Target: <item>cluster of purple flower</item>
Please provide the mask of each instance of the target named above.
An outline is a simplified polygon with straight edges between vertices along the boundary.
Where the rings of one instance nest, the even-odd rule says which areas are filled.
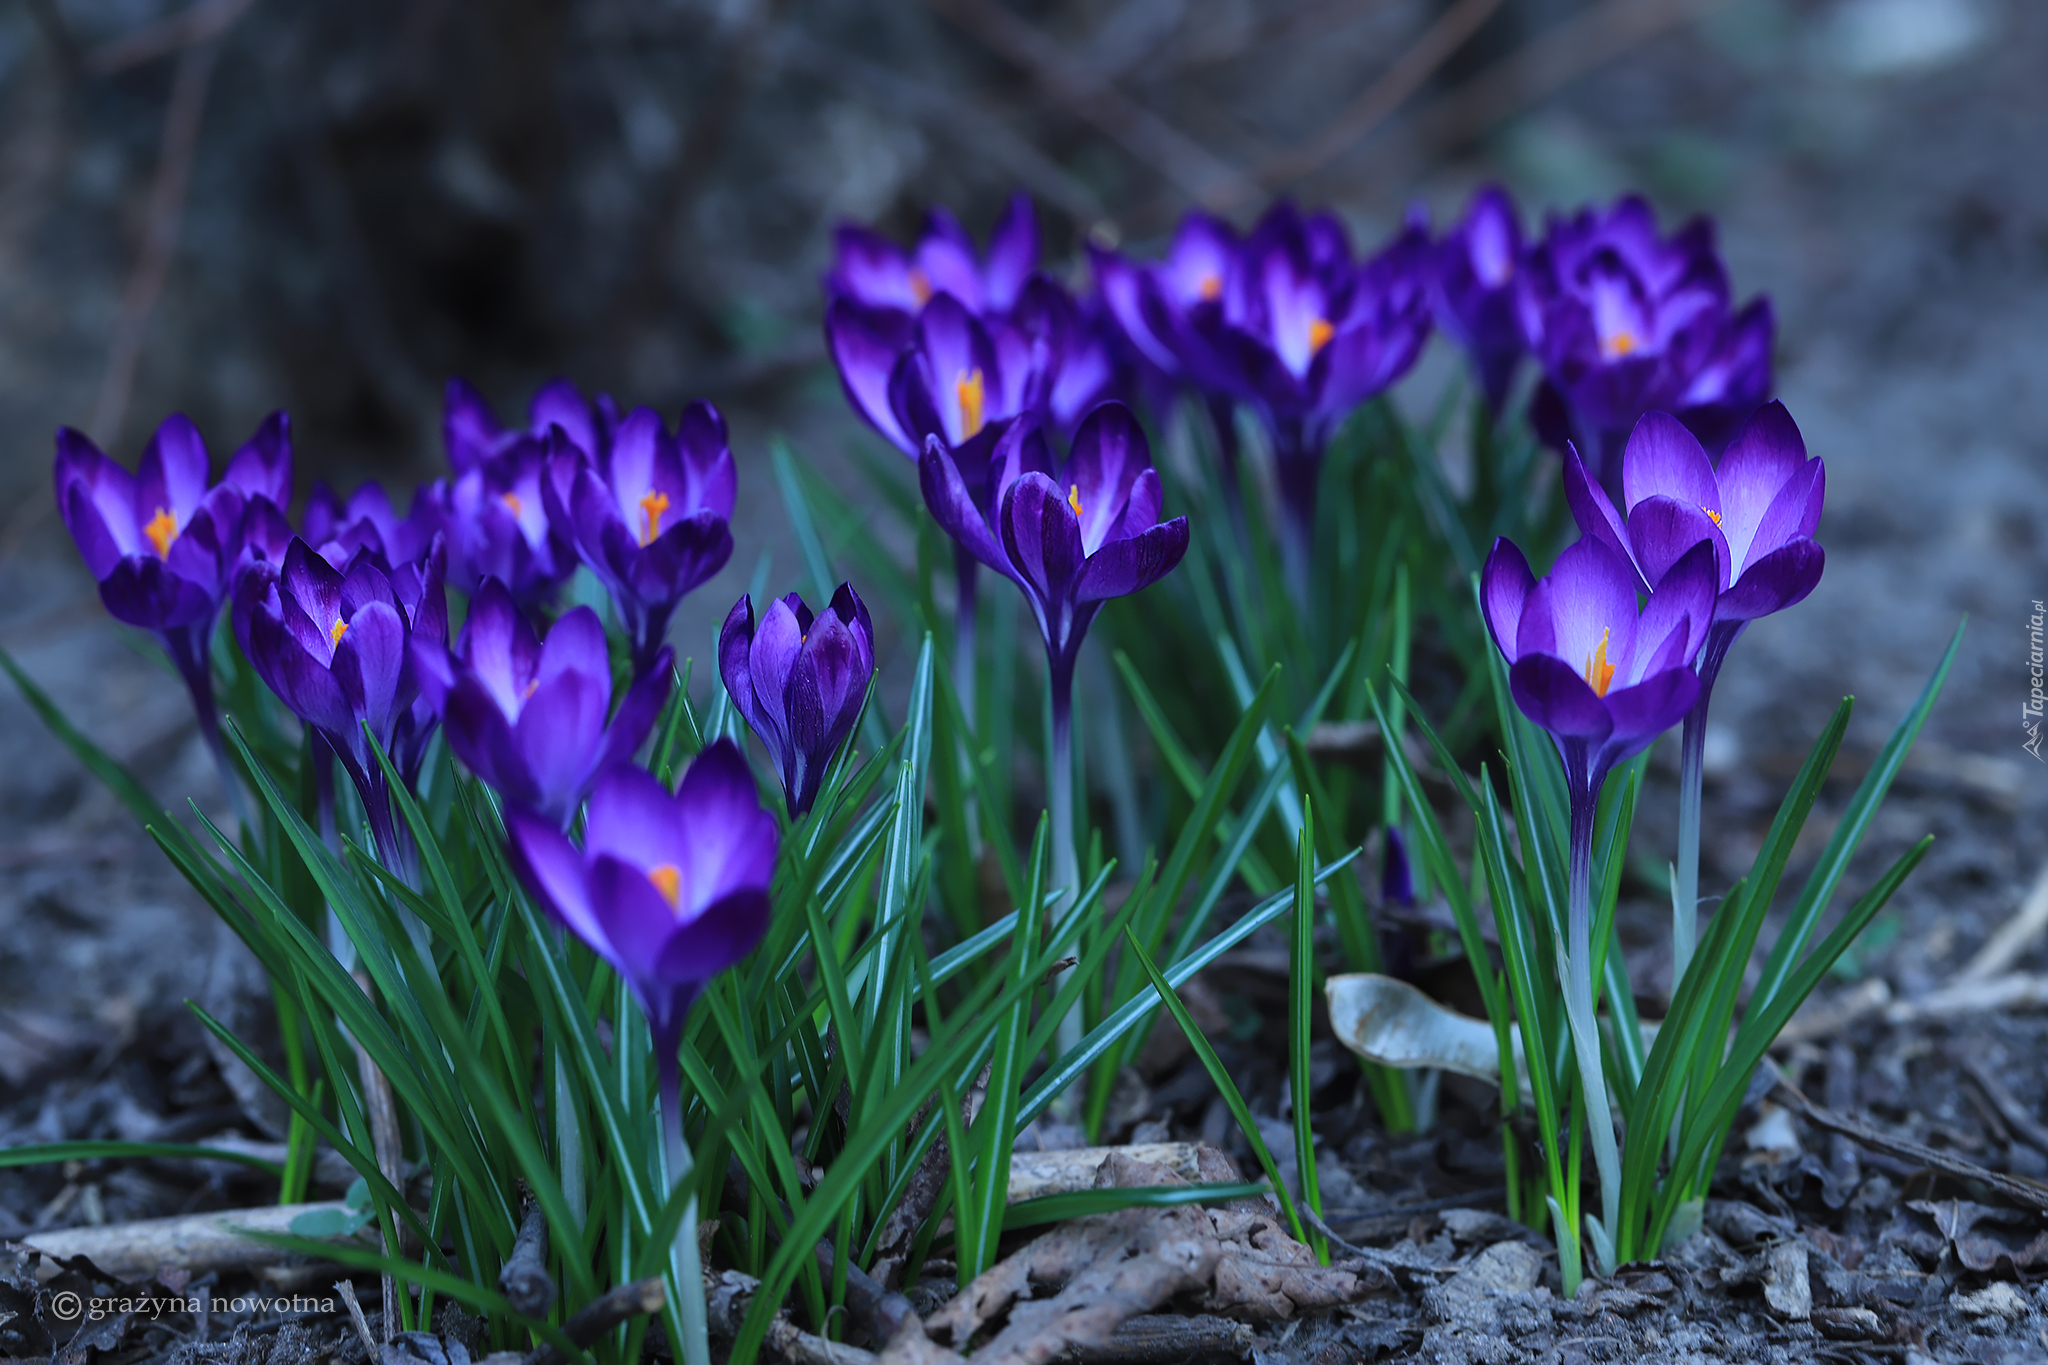
[[[627,413],[558,381],[534,397],[525,429],[504,430],[467,384],[450,382],[443,430],[452,474],[422,489],[403,518],[375,482],[344,498],[316,485],[295,532],[289,518],[292,453],[287,419],[271,416],[213,483],[205,443],[182,415],[165,421],[132,476],[76,431],[59,432],[55,473],[58,503],[113,616],[158,635],[185,679],[209,742],[222,755],[211,677],[211,642],[222,605],[231,602],[234,636],[254,670],[306,727],[322,772],[337,760],[356,786],[381,860],[416,883],[416,852],[397,818],[379,749],[407,787],[414,786],[437,727],[455,756],[503,797],[514,862],[551,911],[631,980],[657,1029],[678,1020],[700,983],[744,955],[762,934],[778,833],[734,744],[714,742],[671,795],[631,762],[669,698],[675,668],[663,638],[675,606],[730,558],[735,475],[723,420],[708,404],[692,404],[672,433],[649,409]],[[818,621],[794,594],[773,604],[758,628],[744,596],[726,623],[719,655],[726,686],[776,762],[792,819],[809,811],[828,763],[852,729],[875,666],[872,627],[858,596],[845,584]],[[553,599],[580,563],[607,589],[631,656],[631,680],[617,700],[606,628],[588,605],[555,615]],[[467,619],[452,642],[446,586],[468,595]],[[565,836],[588,801],[582,851]]]

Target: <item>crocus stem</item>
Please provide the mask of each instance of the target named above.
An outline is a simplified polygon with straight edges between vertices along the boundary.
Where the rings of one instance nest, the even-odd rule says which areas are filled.
[[[1276,462],[1281,503],[1280,547],[1287,586],[1297,611],[1305,621],[1308,614],[1312,582],[1316,492],[1321,462],[1306,456],[1283,454]]]
[[[202,626],[173,630],[161,636],[189,692],[199,728],[218,769],[230,808],[242,830],[253,831],[256,827],[247,789],[230,761],[219,727],[219,719],[212,683],[210,648],[214,622],[211,618]]]
[[[1586,771],[1584,763],[1567,760],[1570,813],[1566,942],[1560,955],[1559,971],[1585,1105],[1586,1123],[1600,1180],[1605,1247],[1597,1237],[1595,1250],[1603,1274],[1612,1270],[1607,1253],[1618,1222],[1620,1164],[1603,1070],[1592,967],[1591,858],[1599,785]]]
[[[1241,549],[1249,544],[1240,482],[1239,457],[1240,446],[1235,426],[1234,405],[1230,398],[1211,394],[1207,397],[1206,406],[1213,427],[1218,457],[1218,473],[1224,504],[1236,542]]]
[[[686,1365],[709,1365],[708,1330],[698,1243],[698,1211],[695,1196],[690,1197],[671,1249],[671,1267],[675,1288],[675,1302],[682,1335],[682,1358]],[[680,1069],[676,1053],[678,1041],[673,1035],[662,1041],[661,1030],[656,1030],[656,1059],[659,1081],[665,1181],[670,1189],[692,1178],[693,1157],[684,1134]]]
[[[966,548],[956,543],[954,547],[956,598],[956,625],[955,658],[953,677],[962,712],[970,728],[978,728],[977,695],[977,606],[978,562]]]
[[[1699,664],[1700,688],[1698,699],[1684,720],[1681,737],[1678,855],[1673,884],[1673,993],[1684,978],[1697,945],[1697,922],[1704,745],[1711,691],[1727,653],[1746,622],[1717,622],[1710,628]]]
[[[1077,901],[1080,877],[1075,839],[1072,736],[1072,698],[1074,658],[1050,659],[1051,739],[1048,756],[1049,813],[1052,829],[1053,881],[1060,894],[1052,909],[1051,924],[1056,928]],[[1059,1052],[1064,1055],[1079,1045],[1082,1035],[1082,1018],[1078,1002],[1060,1022],[1057,1038]],[[1064,979],[1064,971],[1050,985],[1056,992]]]

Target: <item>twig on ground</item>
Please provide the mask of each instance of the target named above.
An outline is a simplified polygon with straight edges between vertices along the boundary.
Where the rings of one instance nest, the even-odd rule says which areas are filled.
[[[1954,985],[1988,981],[2006,973],[2024,952],[2048,927],[2048,865],[2044,865],[2027,896],[2012,916],[1994,932],[1977,953],[1954,977]]]
[[[1978,1087],[2003,1122],[2016,1138],[2044,1154],[2048,1154],[2048,1129],[1978,1060],[1969,1054],[1958,1051],[1956,1058],[1964,1072]]]
[[[777,1312],[765,1337],[766,1354],[803,1365],[865,1365],[875,1359],[873,1353],[822,1338],[794,1326],[783,1312]],[[734,1270],[705,1275],[708,1323],[713,1334],[728,1339],[737,1335],[751,1300],[759,1288],[759,1281]]]
[[[618,1286],[588,1303],[569,1318],[562,1328],[563,1335],[578,1347],[588,1346],[630,1318],[659,1312],[665,1304],[664,1280],[657,1276]],[[564,1357],[552,1344],[544,1343],[524,1357],[525,1365],[564,1365]]]
[[[248,1238],[244,1233],[286,1234],[295,1218],[311,1212],[348,1211],[343,1200],[280,1206],[275,1205],[30,1234],[22,1242],[52,1258],[88,1257],[108,1274],[128,1278],[145,1277],[165,1266],[178,1266],[197,1276],[212,1272],[257,1269],[286,1262],[294,1253]]]
[[[108,365],[90,423],[91,434],[104,447],[111,447],[118,437],[128,406],[148,324],[166,282],[179,239],[184,208],[204,110],[219,50],[217,36],[184,48],[179,60],[166,116],[157,167],[148,200],[143,248],[127,283],[110,346]]]
[[[365,1349],[368,1359],[373,1362],[378,1361],[381,1357],[377,1344],[369,1328],[352,1282],[346,1279],[336,1281],[334,1287],[344,1302],[349,1317]]]
[[[1847,1136],[1866,1147],[1965,1179],[1981,1182],[2019,1205],[2048,1212],[2048,1185],[1991,1170],[1947,1152],[1883,1132],[1860,1121],[1816,1105],[1790,1083],[1781,1079],[1770,1093],[1771,1097],[1785,1104],[1822,1129]]]
[[[514,1310],[530,1318],[545,1319],[557,1296],[557,1286],[547,1268],[549,1242],[546,1216],[537,1202],[530,1201],[511,1250],[498,1278],[499,1287]]]
[[[846,1292],[845,1306],[855,1322],[875,1341],[886,1342],[894,1338],[905,1322],[916,1318],[916,1309],[905,1296],[885,1287],[850,1260],[845,1264]],[[822,1273],[830,1280],[836,1272],[834,1249],[829,1241],[821,1240],[814,1246],[814,1254]]]

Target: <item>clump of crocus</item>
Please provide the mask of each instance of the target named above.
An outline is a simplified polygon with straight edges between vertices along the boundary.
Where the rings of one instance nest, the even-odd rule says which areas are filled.
[[[1626,438],[1644,412],[1659,410],[1676,414],[1711,450],[1719,451],[1752,411],[1769,397],[1774,320],[1769,301],[1760,297],[1736,312],[1710,220],[1695,218],[1667,239],[1659,235],[1654,212],[1643,198],[1629,195],[1607,210],[1585,209],[1569,217],[1551,217],[1520,273],[1517,302],[1525,335],[1546,377],[1530,412],[1539,433],[1560,449],[1574,442],[1603,486],[1616,490]]]
[[[423,699],[442,718],[443,732],[453,754],[510,803],[567,828],[601,773],[630,760],[665,705],[672,683],[671,653],[664,647],[653,668],[627,692],[614,715],[611,710],[613,684],[605,630],[593,609],[577,606],[555,622],[542,642],[502,581],[487,577],[477,590],[454,650],[422,634],[411,640],[412,662]]]
[[[279,566],[268,560],[249,560],[235,580],[234,626],[241,646],[255,671],[296,716],[319,733],[350,775],[361,798],[379,854],[389,868],[417,884],[416,852],[394,816],[385,775],[369,744],[373,736],[409,787],[415,783],[438,717],[433,706],[420,695],[411,642],[444,643],[447,633],[443,550],[438,537],[420,560],[391,567],[371,550],[360,550],[342,570],[332,565],[301,538],[292,539]]]
[[[549,434],[549,463],[542,489],[548,519],[565,531],[577,554],[609,591],[630,642],[635,677],[652,670],[674,609],[686,594],[716,574],[730,558],[733,544],[729,526],[735,499],[735,473],[724,420],[713,406],[700,401],[686,407],[673,434],[651,409],[638,408],[621,421],[608,448],[591,457],[574,445],[558,427]]]
[[[924,502],[943,529],[978,560],[1018,584],[1032,608],[1046,651],[1051,693],[1050,798],[1055,880],[1072,894],[1079,886],[1074,842],[1071,727],[1073,675],[1086,630],[1107,601],[1142,591],[1177,566],[1189,543],[1186,517],[1161,522],[1162,490],[1143,431],[1124,404],[1108,401],[1082,421],[1064,467],[1055,467],[1041,426],[1028,417],[1013,425],[998,444],[980,489],[972,488],[940,441],[930,441],[919,468]]]
[[[683,1130],[678,1047],[690,1006],[711,979],[744,958],[766,934],[778,837],[775,819],[761,805],[744,757],[731,740],[721,739],[708,746],[689,767],[673,796],[650,774],[630,766],[613,767],[599,778],[590,796],[580,850],[549,820],[511,807],[505,813],[512,861],[523,882],[548,913],[613,968],[632,990],[651,1027],[670,1177],[679,1182],[691,1167]],[[686,1214],[677,1245],[685,1254],[694,1247],[693,1218]]]
[[[1489,631],[1508,664],[1512,696],[1523,713],[1550,734],[1562,758],[1569,802],[1568,906],[1561,977],[1602,1192],[1602,1226],[1611,1238],[1618,1210],[1620,1167],[1600,1059],[1592,976],[1591,861],[1597,800],[1607,773],[1643,750],[1691,709],[1701,689],[1693,667],[1712,622],[1717,587],[1715,550],[1703,541],[1675,558],[1646,602],[1639,606],[1636,573],[1627,560],[1599,539],[1586,536],[1563,551],[1548,578],[1536,581],[1521,551],[1505,539],[1496,542],[1482,573],[1481,596]]]
[[[1514,203],[1500,186],[1487,185],[1475,194],[1464,216],[1435,248],[1434,295],[1437,324],[1469,354],[1490,412],[1497,418],[1506,402],[1517,365],[1527,348],[1517,308],[1517,284],[1525,249]]]
[[[1808,457],[1801,433],[1780,402],[1758,408],[1715,467],[1698,439],[1673,416],[1656,411],[1638,422],[1625,449],[1622,477],[1627,515],[1623,517],[1574,452],[1566,453],[1566,496],[1583,534],[1608,546],[1634,568],[1641,590],[1654,590],[1683,556],[1703,541],[1713,546],[1718,593],[1699,662],[1699,694],[1686,716],[1681,742],[1680,841],[1674,893],[1675,979],[1682,978],[1696,942],[1700,819],[1705,729],[1712,688],[1729,649],[1750,621],[1798,603],[1819,583],[1826,557],[1815,538],[1826,492],[1824,463]]]
[[[547,463],[547,447],[543,441],[521,435],[496,454],[449,479],[437,481],[421,494],[429,520],[446,537],[449,583],[461,592],[474,593],[486,578],[504,584],[522,607],[531,608],[547,602],[574,570],[578,559],[566,536],[548,517],[542,485]]]
[[[811,810],[827,767],[857,722],[875,666],[872,624],[867,609],[849,583],[841,583],[825,611],[816,617],[795,592],[773,601],[757,621],[751,600],[743,595],[723,623],[719,646],[720,673],[734,705],[766,746],[781,777],[788,814],[797,819]]]
[[[181,414],[166,419],[151,439],[133,475],[103,454],[87,436],[66,427],[56,435],[55,481],[57,506],[112,616],[155,635],[168,652],[190,694],[203,735],[220,763],[231,797],[240,802],[240,789],[221,748],[211,674],[211,636],[237,564],[247,555],[277,558],[291,535],[282,510],[290,497],[292,456],[288,418],[277,412],[231,457],[219,483],[210,482],[209,455],[198,429]]]
[[[1252,405],[1271,434],[1284,518],[1282,546],[1296,601],[1307,603],[1316,490],[1326,446],[1340,424],[1357,406],[1386,389],[1412,367],[1429,333],[1431,248],[1425,223],[1414,217],[1375,257],[1357,260],[1342,223],[1327,213],[1305,215],[1285,200],[1268,211],[1243,242],[1214,286],[1198,281],[1196,300],[1174,310],[1156,287],[1144,294],[1146,323],[1160,339],[1171,342],[1183,368],[1199,382]]]

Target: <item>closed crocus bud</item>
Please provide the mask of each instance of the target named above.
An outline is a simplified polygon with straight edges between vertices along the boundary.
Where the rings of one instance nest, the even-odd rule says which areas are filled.
[[[1549,576],[1538,582],[1517,546],[1498,539],[1482,573],[1482,602],[1492,638],[1508,663],[1512,696],[1525,715],[1551,734],[1562,755],[1573,799],[1596,792],[1608,771],[1637,754],[1683,717],[1699,696],[1699,679],[1692,667],[1707,637],[1716,598],[1715,551],[1702,540],[1674,562],[1644,605],[1638,606],[1636,573],[1627,560],[1598,538],[1584,537],[1562,552]]]
[[[601,772],[630,761],[664,706],[672,685],[672,655],[664,648],[651,672],[631,686],[614,715],[611,708],[613,686],[606,636],[596,613],[584,605],[557,619],[543,644],[503,583],[487,577],[473,598],[460,638],[451,652],[436,640],[415,637],[410,646],[422,696],[441,718],[450,751],[508,802],[567,828]]]
[[[1667,238],[1659,234],[1654,212],[1645,200],[1630,195],[1609,208],[1550,218],[1518,277],[1517,302],[1524,334],[1547,379],[1530,411],[1539,432],[1558,449],[1573,441],[1603,487],[1617,491],[1626,438],[1645,412],[1671,411],[1718,451],[1748,414],[1768,398],[1771,385],[1770,346],[1775,324],[1768,301],[1759,298],[1737,312],[1710,220],[1694,219]]]
[[[1506,400],[1517,364],[1527,349],[1516,305],[1516,283],[1525,249],[1514,203],[1500,187],[1490,184],[1475,194],[1466,214],[1435,247],[1434,295],[1437,323],[1469,354],[1489,408],[1497,417]]]
[[[751,600],[743,596],[725,620],[719,645],[720,672],[733,702],[769,751],[780,775],[790,816],[798,819],[813,808],[826,769],[857,721],[875,665],[872,625],[866,608],[849,584],[842,583],[824,612],[815,616],[795,592],[772,602],[757,621]]]
[[[577,849],[553,822],[513,807],[505,813],[512,860],[523,882],[547,911],[626,980],[649,1019],[658,1061],[670,1067],[689,1007],[708,981],[746,956],[766,933],[778,836],[775,820],[761,805],[744,757],[732,741],[721,738],[692,762],[673,796],[650,774],[629,766],[614,767],[599,778],[588,802],[583,849]]]
[[[237,565],[249,554],[275,557],[288,533],[281,508],[290,498],[292,456],[288,420],[279,412],[266,419],[251,440],[235,453],[218,483],[211,481],[207,448],[195,426],[180,414],[165,420],[150,441],[133,475],[103,454],[89,438],[66,427],[58,433],[54,475],[57,506],[112,616],[158,636],[186,682],[205,737],[219,751],[210,666],[211,633]]]
[[[399,842],[382,771],[365,736],[366,725],[409,786],[415,782],[438,715],[421,695],[411,659],[412,641],[446,642],[447,615],[442,583],[445,556],[438,537],[420,561],[391,568],[370,550],[359,551],[344,569],[337,569],[300,538],[289,543],[281,567],[262,560],[247,564],[235,584],[234,627],[254,671],[304,723],[320,732],[355,782],[385,858],[403,863],[409,844]]]
[[[585,457],[558,428],[549,433],[549,462],[542,488],[548,520],[565,531],[580,559],[607,588],[630,637],[635,677],[643,677],[654,667],[671,615],[682,597],[724,568],[734,546],[729,526],[735,499],[735,473],[724,420],[710,404],[698,401],[686,407],[673,434],[651,409],[637,408],[620,423],[609,449],[593,460]]]

